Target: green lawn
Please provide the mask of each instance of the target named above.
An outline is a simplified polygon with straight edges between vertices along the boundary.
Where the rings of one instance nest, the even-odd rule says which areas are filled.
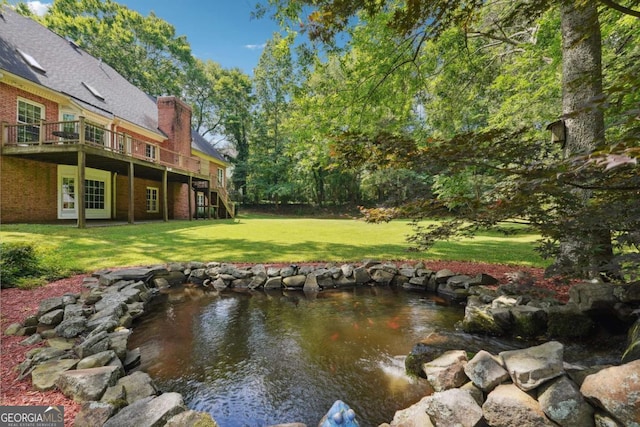
[[[405,238],[411,231],[407,221],[394,221],[384,224],[371,224],[351,219],[326,219],[279,217],[248,215],[231,220],[211,221],[177,221],[118,226],[92,227],[82,230],[70,226],[54,225],[1,225],[0,240],[4,242],[31,242],[51,261],[63,268],[78,271],[94,271],[102,268],[143,265],[176,261],[219,261],[257,263],[328,261],[359,261],[367,258],[385,260],[458,260],[536,266],[545,266],[544,261],[532,250],[537,236],[523,231],[513,236],[506,237],[498,233],[485,233],[473,239],[439,243],[428,253],[408,252]]]

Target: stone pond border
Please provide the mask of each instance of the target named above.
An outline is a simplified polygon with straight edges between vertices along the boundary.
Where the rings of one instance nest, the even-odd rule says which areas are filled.
[[[470,332],[525,336],[585,336],[593,327],[592,315],[606,313],[628,323],[634,317],[640,304],[640,283],[613,286],[601,283],[583,283],[572,287],[570,303],[564,304],[529,291],[535,290],[522,280],[498,287],[498,279],[485,274],[474,276],[460,275],[448,270],[430,271],[423,263],[399,265],[365,260],[362,264],[292,265],[281,267],[259,265],[241,266],[224,263],[174,263],[148,267],[98,271],[83,281],[83,293],[46,299],[40,302],[38,312],[19,324],[10,325],[4,333],[29,336],[23,343],[31,345],[46,339],[48,346],[31,350],[19,366],[20,378],[31,377],[34,388],[42,391],[57,388],[65,395],[84,404],[75,421],[75,426],[217,425],[209,414],[188,410],[180,393],[159,392],[148,374],[134,369],[140,363],[140,350],[127,347],[133,321],[143,315],[161,288],[188,283],[218,292],[227,290],[258,291],[297,290],[308,293],[359,286],[397,286],[408,290],[435,293],[455,303],[467,302],[461,327]],[[533,364],[553,367],[551,376],[524,368],[512,369],[514,363],[501,354],[496,356],[481,351],[469,361],[464,351],[450,352],[420,364],[417,374],[429,379],[437,393],[398,413],[390,425],[416,426],[430,424],[407,424],[409,418],[426,415],[439,424],[455,421],[439,420],[438,415],[466,401],[468,414],[489,420],[504,414],[520,413],[523,407],[539,408],[545,400],[538,395],[538,402],[530,396],[532,390],[561,377],[560,390],[580,390],[562,364],[562,351],[555,346],[551,359],[538,357]],[[620,425],[640,425],[640,379],[633,382],[623,382],[625,395],[637,396],[635,402],[624,402],[600,395],[608,390],[598,390],[585,395],[597,407],[590,413]],[[630,342],[624,366],[640,372],[639,351],[636,322],[635,341]],[[541,420],[550,419],[563,424],[545,411],[521,412],[545,426]],[[516,388],[534,401],[510,400],[516,393]],[[552,407],[559,392],[553,391],[547,400]],[[453,375],[461,383],[440,381]],[[487,376],[493,379],[489,387],[485,382]],[[579,401],[574,392],[571,402]],[[537,378],[533,387],[527,383]],[[610,371],[606,378],[616,377]],[[476,425],[457,420],[464,425]]]

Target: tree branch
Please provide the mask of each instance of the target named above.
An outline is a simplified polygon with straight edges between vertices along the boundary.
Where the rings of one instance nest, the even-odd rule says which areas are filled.
[[[617,3],[611,0],[599,0],[600,2],[601,3],[605,5],[622,13],[639,18],[640,18],[640,12],[630,8],[628,8]]]

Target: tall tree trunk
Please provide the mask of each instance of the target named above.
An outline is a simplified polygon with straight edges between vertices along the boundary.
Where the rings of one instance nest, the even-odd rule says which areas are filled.
[[[600,26],[598,18],[597,1],[563,0],[561,7],[561,19],[563,66],[563,83],[562,106],[566,129],[565,156],[587,153],[604,142],[604,116],[601,103],[603,92],[601,55],[602,51]],[[599,273],[603,265],[607,264],[613,256],[610,230],[598,223],[578,230],[567,227],[575,234],[566,236],[560,245],[560,251],[554,267],[561,272],[592,276]],[[580,200],[575,215],[583,215],[592,193],[586,190],[574,189],[574,195]],[[570,221],[575,218],[566,218]]]

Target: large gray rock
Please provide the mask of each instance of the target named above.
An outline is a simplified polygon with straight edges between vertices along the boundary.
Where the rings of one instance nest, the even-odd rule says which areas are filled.
[[[109,348],[113,350],[116,354],[120,360],[124,360],[126,356],[127,349],[128,339],[131,334],[131,331],[127,329],[115,332],[109,334]]]
[[[58,336],[65,338],[73,338],[79,335],[85,331],[87,322],[85,318],[80,316],[76,317],[71,317],[64,320],[55,327],[55,331]]]
[[[181,394],[170,392],[172,393],[166,393],[154,398],[149,397],[138,401],[131,405],[127,406],[106,422],[103,427],[155,427],[163,426],[173,416],[186,410]]]
[[[603,411],[596,411],[594,418],[595,427],[628,427],[623,425],[611,417],[610,415]]]
[[[44,314],[39,317],[39,322],[44,325],[54,326],[59,324],[63,320],[64,314],[64,309],[55,309]]]
[[[371,277],[368,271],[365,267],[356,267],[353,271],[353,276],[356,282],[356,284],[365,284],[370,282],[371,281]]]
[[[493,427],[557,427],[554,423],[547,418],[536,400],[513,384],[502,384],[495,388],[488,396],[486,401],[482,407],[484,416],[489,425]]]
[[[503,327],[496,321],[491,311],[491,306],[483,304],[477,296],[471,296],[468,300],[465,310],[464,318],[461,323],[461,326],[463,330],[469,333],[478,333],[494,335],[503,335],[504,333]]]
[[[574,303],[570,303],[563,305],[558,305],[552,306],[547,309],[547,331],[550,336],[555,337],[559,337],[576,338],[588,336],[593,330],[595,325],[592,319],[578,308],[578,305]]]
[[[77,369],[88,369],[98,367],[105,366],[115,358],[117,357],[115,352],[112,350],[108,350],[103,352],[97,353],[84,358],[78,363]]]
[[[282,277],[280,276],[277,276],[273,277],[269,277],[265,283],[264,285],[264,289],[281,289],[283,284],[282,283]]]
[[[607,368],[586,377],[580,389],[584,397],[609,413],[616,419],[626,426],[640,426],[640,360],[636,360],[623,365]]]
[[[464,368],[467,362],[466,352],[459,350],[454,350],[446,352],[439,357],[431,361],[424,364],[422,368],[427,379],[435,391],[442,391],[462,386],[468,381]]]
[[[140,371],[136,371],[130,375],[125,376],[119,379],[115,387],[121,386],[124,387],[126,399],[128,404],[131,404],[137,401],[150,396],[155,396],[158,392],[158,391],[150,376],[146,373]]]
[[[429,395],[408,408],[396,411],[393,419],[389,425],[393,427],[434,427],[430,417],[427,413],[426,408],[428,403]]]
[[[169,276],[169,271],[163,266],[151,266],[153,267],[136,268],[132,268],[109,272],[100,275],[99,280],[100,285],[105,286],[109,286],[119,281],[140,281],[147,282],[154,277],[159,276]]]
[[[564,373],[563,360],[563,345],[555,341],[551,341],[544,344],[520,350],[505,351],[498,354],[502,357],[505,366],[515,384],[524,391],[532,390],[548,380],[558,377]]]
[[[118,379],[121,371],[115,366],[105,366],[96,368],[68,371],[61,374],[56,382],[56,384],[60,390],[65,396],[69,397],[78,402],[93,401],[99,400],[108,386],[114,385]]]
[[[455,276],[454,272],[448,269],[441,269],[435,273],[435,280],[437,284],[445,284],[449,278]]]
[[[395,274],[391,272],[381,268],[373,271],[371,275],[371,279],[376,283],[384,286],[389,285],[394,278]]]
[[[483,416],[482,408],[478,404],[470,392],[459,389],[452,389],[441,392],[437,392],[426,398],[426,411],[434,424],[438,426],[475,427],[479,424]]]
[[[74,347],[75,343],[74,340],[62,338],[60,337],[55,336],[52,338],[47,339],[47,343],[50,347],[57,348],[63,350],[70,350]]]
[[[307,276],[304,284],[303,289],[306,292],[316,292],[320,291],[320,287],[318,283],[318,280],[316,275],[312,273]]]
[[[594,427],[594,410],[584,399],[577,385],[566,376],[562,376],[541,386],[538,393],[538,400],[544,413],[552,420],[563,427]]]
[[[23,328],[22,324],[18,323],[11,323],[6,329],[4,333],[4,335],[10,336],[13,335],[17,335],[18,332]]]
[[[468,378],[479,388],[486,392],[493,390],[497,386],[510,378],[509,374],[497,360],[493,355],[481,349],[466,365],[464,370]]]
[[[73,303],[75,304],[70,304],[65,306],[63,319],[66,320],[73,318],[82,317],[85,315],[85,311],[83,305],[78,303]]]
[[[101,426],[112,416],[116,409],[112,405],[105,403],[91,401],[93,402],[87,402],[83,404],[74,421],[74,427],[90,427]]]
[[[569,291],[570,298],[570,302],[577,304],[580,310],[590,312],[610,311],[618,301],[614,293],[614,285],[600,282],[584,282],[572,286]]]
[[[52,390],[55,386],[56,382],[61,374],[64,372],[74,368],[79,361],[76,359],[63,359],[57,360],[48,361],[37,366],[31,373],[33,387],[37,390],[42,391]]]
[[[218,425],[209,413],[199,412],[191,410],[187,410],[177,414],[170,418],[165,425],[165,427],[183,427],[187,426],[208,427],[218,427]],[[292,424],[291,427],[300,427],[300,425],[296,426]]]
[[[105,292],[100,300],[95,303],[94,308],[95,311],[98,312],[110,307],[121,304],[126,304],[127,300],[127,297],[116,291],[114,292],[108,292],[108,289],[105,289]]]
[[[535,337],[545,333],[547,326],[547,316],[546,311],[540,308],[529,306],[518,305],[510,309],[513,320],[513,331],[514,335],[524,337]]]
[[[294,276],[285,277],[282,279],[283,285],[287,288],[302,288],[305,284],[307,277],[308,276],[302,275],[292,275]]]
[[[62,297],[55,297],[46,299],[40,301],[38,310],[37,315],[38,318],[47,313],[53,310],[62,309],[64,308],[64,303]]]
[[[105,351],[109,349],[109,338],[107,332],[103,331],[88,338],[74,348],[75,353],[81,358],[84,358],[91,355]]]

